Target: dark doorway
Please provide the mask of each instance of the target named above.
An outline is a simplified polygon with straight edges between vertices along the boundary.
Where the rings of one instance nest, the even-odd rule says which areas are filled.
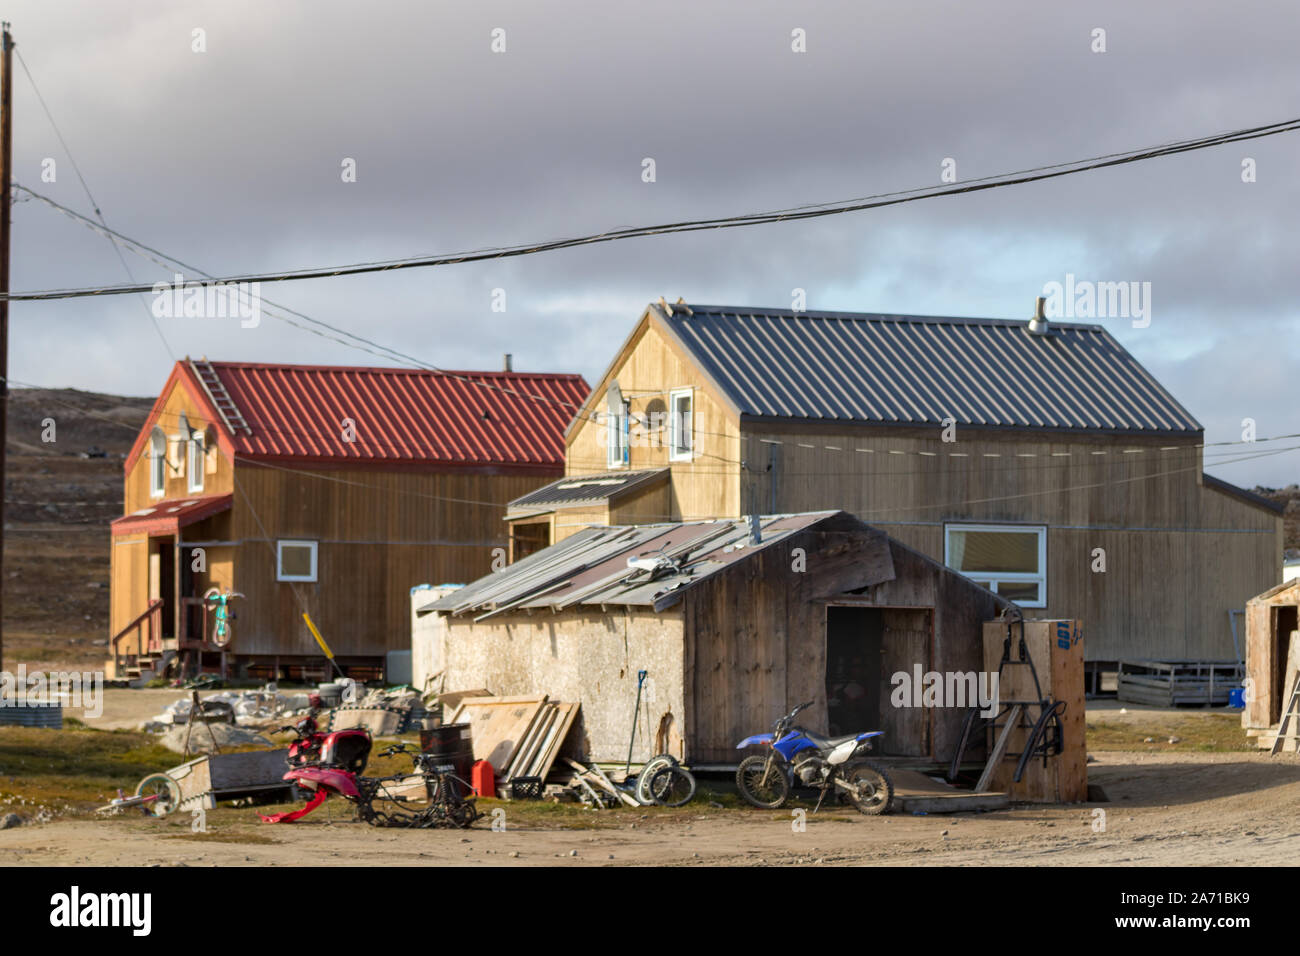
[[[1294,605],[1280,605],[1273,608],[1273,625],[1271,637],[1273,646],[1275,667],[1272,682],[1271,707],[1270,722],[1276,722],[1280,720],[1287,707],[1292,688],[1285,686],[1290,638],[1291,633],[1297,629],[1298,608]]]
[[[826,689],[828,706],[828,731],[832,736],[865,731],[881,731],[884,735],[872,742],[876,753],[893,756],[926,756],[931,754],[930,710],[912,699],[904,706],[894,706],[890,698],[895,688],[895,675],[901,674],[913,685],[917,666],[923,673],[931,669],[931,610],[926,608],[884,608],[845,606],[827,607]]]
[[[176,602],[174,545],[172,541],[158,541],[159,578],[159,598],[163,601],[162,614],[162,630],[164,638],[172,639],[176,638]]]
[[[883,624],[882,613],[879,608],[829,607],[827,611],[826,693],[828,716],[828,731],[831,736],[877,729],[880,717],[881,667]]]

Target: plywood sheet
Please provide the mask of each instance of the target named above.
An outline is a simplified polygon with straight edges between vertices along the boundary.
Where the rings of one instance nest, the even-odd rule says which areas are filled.
[[[546,701],[546,696],[520,696],[514,697],[470,698],[461,702],[446,723],[469,723],[471,727],[473,753],[475,760],[487,760],[495,768],[504,767],[511,759],[516,749]]]

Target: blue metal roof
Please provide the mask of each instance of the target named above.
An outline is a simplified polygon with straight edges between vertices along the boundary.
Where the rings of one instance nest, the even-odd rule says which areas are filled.
[[[727,399],[746,417],[877,424],[940,425],[948,416],[967,426],[1135,433],[1199,433],[1203,427],[1100,325],[1052,323],[1048,335],[1033,335],[1025,322],[989,319],[813,312],[677,304],[653,307]]]

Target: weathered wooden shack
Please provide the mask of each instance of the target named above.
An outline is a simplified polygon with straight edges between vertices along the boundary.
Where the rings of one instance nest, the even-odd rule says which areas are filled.
[[[667,750],[699,765],[736,763],[736,742],[769,726],[794,704],[813,700],[805,724],[824,732],[882,729],[881,753],[931,762],[950,759],[965,709],[892,705],[893,675],[981,671],[983,664],[982,626],[1009,604],[1006,600],[850,515],[833,511],[747,519],[587,528],[416,610],[442,616],[436,655],[445,670],[445,687],[487,688],[497,695],[549,694],[553,699],[582,702],[582,751],[596,760],[623,760],[627,755],[637,697],[638,671],[647,671],[633,760]]]
[[[1248,733],[1257,737],[1261,746],[1271,746],[1276,736],[1281,719],[1287,708],[1300,667],[1300,578],[1281,583],[1247,601],[1245,616],[1245,666],[1247,682],[1242,722]],[[1288,727],[1288,736],[1300,735],[1300,727],[1294,717]],[[1289,749],[1296,749],[1294,741]]]

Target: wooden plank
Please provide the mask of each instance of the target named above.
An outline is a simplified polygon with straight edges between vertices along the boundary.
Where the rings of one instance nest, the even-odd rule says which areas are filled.
[[[1006,753],[1009,739],[1012,732],[1019,720],[1022,712],[1022,705],[1016,703],[1008,713],[1006,721],[983,771],[973,792],[980,793],[987,791],[997,768]]]
[[[546,779],[576,719],[580,706],[577,702],[559,704],[561,716],[552,735],[534,763],[531,775]]]

